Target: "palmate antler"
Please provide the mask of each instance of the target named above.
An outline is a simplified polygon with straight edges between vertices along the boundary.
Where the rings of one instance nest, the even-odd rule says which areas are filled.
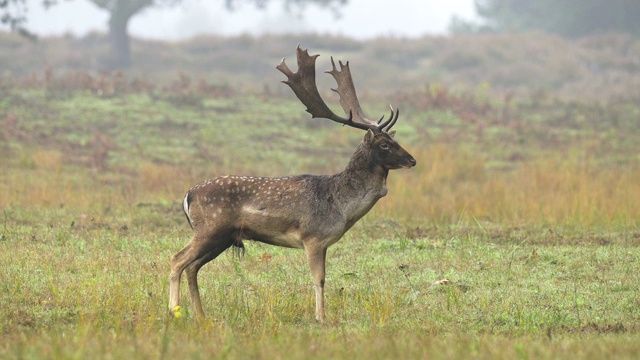
[[[337,89],[331,89],[340,95],[340,103],[345,112],[350,117],[344,118],[336,115],[326,104],[319,94],[315,79],[315,62],[318,55],[309,56],[307,49],[303,50],[298,46],[296,50],[298,68],[298,72],[292,72],[286,64],[284,57],[276,68],[287,76],[287,80],[281,81],[290,87],[302,103],[307,107],[306,111],[310,113],[313,118],[322,118],[329,119],[342,124],[365,130],[371,129],[374,133],[388,132],[398,119],[399,110],[394,110],[392,106],[390,118],[383,122],[384,115],[376,122],[366,118],[359,104],[349,67],[349,63],[344,64],[339,60],[340,69],[339,71],[331,57],[332,70],[325,72],[332,75],[338,84]]]

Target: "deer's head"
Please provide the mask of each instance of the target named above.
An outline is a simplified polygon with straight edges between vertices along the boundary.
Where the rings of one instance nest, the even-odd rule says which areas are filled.
[[[394,138],[395,130],[386,131],[382,131],[376,134],[371,130],[367,130],[363,140],[363,144],[369,151],[371,163],[382,167],[387,170],[405,168],[410,168],[416,165],[416,161]]]

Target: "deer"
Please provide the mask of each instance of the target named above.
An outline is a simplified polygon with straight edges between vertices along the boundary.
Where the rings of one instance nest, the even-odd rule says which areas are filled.
[[[177,315],[179,308],[179,296],[181,276],[185,271],[192,305],[197,319],[205,319],[200,296],[197,276],[200,268],[231,247],[244,252],[243,240],[251,240],[283,247],[304,249],[315,288],[315,320],[322,324],[325,318],[324,293],[327,249],[335,243],[387,193],[386,183],[389,170],[414,167],[417,161],[394,139],[395,131],[391,129],[398,119],[399,110],[392,107],[390,117],[384,121],[384,114],[377,122],[366,118],[359,104],[348,62],[339,61],[339,71],[331,56],[332,70],[326,72],[334,77],[338,85],[333,91],[338,92],[340,104],[348,117],[337,116],[325,103],[318,91],[315,79],[315,62],[318,55],[311,56],[298,45],[296,52],[298,72],[291,71],[283,58],[276,68],[288,78],[282,82],[290,87],[312,117],[326,119],[354,128],[367,131],[343,172],[332,175],[299,175],[275,178],[244,176],[219,176],[194,185],[183,198],[182,207],[194,234],[190,242],[170,258],[169,314]]]

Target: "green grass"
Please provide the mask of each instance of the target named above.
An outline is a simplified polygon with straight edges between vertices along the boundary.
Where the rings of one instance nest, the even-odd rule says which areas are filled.
[[[183,317],[171,320],[166,312],[169,256],[189,240],[190,231],[174,205],[137,206],[113,210],[99,219],[70,209],[44,210],[5,210],[2,236],[1,285],[0,355],[4,358],[206,357],[319,358],[383,358],[403,356],[504,358],[574,356],[576,349],[586,358],[605,355],[626,358],[637,356],[640,303],[638,296],[640,261],[638,234],[555,233],[552,229],[481,229],[477,227],[415,228],[407,232],[407,225],[365,220],[329,251],[327,286],[327,325],[318,325],[313,320],[314,302],[312,285],[303,252],[249,242],[246,256],[240,260],[229,251],[200,271],[202,294],[210,320],[199,325],[192,317],[183,285]],[[450,279],[449,285],[434,285],[435,280]]]
[[[478,108],[485,100],[462,99],[448,94],[453,110],[425,110],[419,100],[430,101],[423,92],[416,92],[403,113],[397,137],[418,158],[418,168],[389,175],[389,196],[329,250],[326,292],[327,324],[315,324],[313,285],[303,252],[249,242],[243,259],[227,251],[200,271],[201,293],[209,320],[197,324],[189,306],[186,285],[182,286],[182,317],[174,319],[167,316],[169,257],[187,243],[192,235],[179,204],[189,186],[214,175],[229,173],[276,176],[294,173],[330,173],[342,170],[362,134],[311,118],[292,99],[248,94],[213,96],[194,94],[188,99],[141,92],[105,98],[80,91],[53,98],[46,91],[10,89],[0,105],[1,122],[0,240],[0,358],[258,358],[263,359],[320,358],[636,358],[640,352],[640,244],[638,186],[637,130],[628,125],[639,107],[633,104],[605,104],[594,122],[591,105],[527,101],[513,106],[513,119],[522,119],[520,126],[494,120],[501,103],[469,120],[463,109]],[[435,281],[449,279],[446,285],[435,285]]]

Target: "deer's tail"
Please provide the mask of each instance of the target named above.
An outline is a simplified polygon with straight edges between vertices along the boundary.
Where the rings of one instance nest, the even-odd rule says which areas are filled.
[[[191,191],[189,191],[185,196],[182,204],[183,206],[183,210],[190,226],[193,230],[193,225],[192,220],[189,214],[189,209],[190,203],[192,199],[191,195]]]

